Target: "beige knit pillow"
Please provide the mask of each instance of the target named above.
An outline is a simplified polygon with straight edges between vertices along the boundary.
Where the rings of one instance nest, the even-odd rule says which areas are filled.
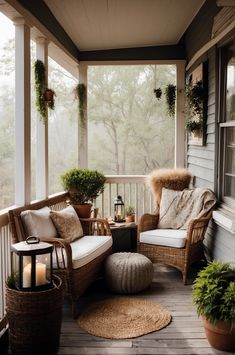
[[[52,211],[50,212],[50,216],[60,237],[67,240],[67,241],[72,242],[78,239],[83,236],[83,230],[79,219],[76,212],[72,206],[68,206],[68,207],[60,211]]]

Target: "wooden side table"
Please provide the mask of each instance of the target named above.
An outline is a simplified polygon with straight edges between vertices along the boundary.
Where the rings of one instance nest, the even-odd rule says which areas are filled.
[[[113,241],[113,253],[120,252],[136,252],[137,248],[137,225],[134,223],[117,223],[114,225],[110,225]]]

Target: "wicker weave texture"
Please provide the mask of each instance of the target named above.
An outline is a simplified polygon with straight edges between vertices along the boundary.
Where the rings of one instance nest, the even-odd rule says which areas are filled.
[[[123,293],[127,294],[132,293],[136,293],[144,289],[149,286],[152,280],[153,276],[153,267],[152,262],[148,258],[143,255],[136,253],[116,253],[111,255],[107,258],[105,267],[106,279],[107,284],[112,291],[119,293]]]
[[[61,279],[54,275],[54,280],[55,286],[49,290],[38,292],[25,292],[12,289],[6,287],[6,304],[7,316],[9,323],[9,337],[12,354],[17,355],[52,354],[56,354],[59,345],[62,313],[63,294],[62,283]]]

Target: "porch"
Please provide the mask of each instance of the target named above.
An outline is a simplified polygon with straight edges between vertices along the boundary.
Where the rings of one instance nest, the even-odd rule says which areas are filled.
[[[63,154],[67,149],[76,151],[73,163],[80,168],[89,168],[94,162],[89,161],[89,118],[86,101],[83,119],[79,118],[75,126],[67,127],[63,120],[69,110],[63,111],[58,124],[64,134],[64,141],[56,140],[52,135],[55,126],[51,124],[48,107],[46,108],[45,121],[41,120],[39,114],[30,109],[34,104],[30,79],[32,68],[31,58],[44,62],[47,82],[53,69],[49,62],[53,60],[71,75],[74,81],[89,87],[89,67],[135,65],[149,65],[156,69],[158,65],[170,65],[175,67],[176,92],[175,113],[173,121],[173,134],[164,150],[173,152],[168,160],[171,167],[186,167],[194,176],[193,187],[205,187],[213,190],[219,202],[219,207],[209,225],[204,243],[207,258],[234,263],[235,247],[235,172],[235,134],[234,105],[230,105],[228,111],[226,104],[234,98],[235,77],[234,52],[235,4],[234,0],[182,0],[180,6],[169,0],[161,20],[161,0],[155,1],[149,0],[149,7],[138,1],[127,1],[127,8],[119,8],[119,17],[115,5],[123,2],[103,1],[98,5],[89,1],[73,1],[73,6],[68,6],[68,2],[49,0],[31,2],[24,0],[0,0],[0,9],[15,25],[15,93],[7,98],[12,109],[15,97],[15,116],[11,111],[11,126],[0,125],[0,132],[7,137],[0,148],[3,167],[1,173],[6,178],[1,188],[4,207],[0,212],[0,336],[6,332],[7,322],[5,315],[5,283],[11,272],[11,252],[12,237],[7,214],[11,204],[24,207],[36,200],[43,200],[54,194],[61,194],[61,187],[58,183],[61,170],[56,174],[57,181],[53,186],[53,160],[60,156],[59,167],[68,163]],[[209,346],[192,302],[191,285],[183,286],[180,272],[156,264],[153,284],[147,290],[135,297],[142,297],[160,303],[168,308],[174,317],[172,323],[161,331],[131,340],[114,341],[97,338],[81,331],[76,322],[72,320],[69,307],[65,303],[59,354],[223,354]],[[115,176],[104,171],[106,177],[105,190],[93,203],[99,210],[98,217],[107,218],[113,215],[113,200],[120,193],[127,206],[134,206],[137,223],[142,214],[155,212],[152,194],[146,185],[146,175],[155,167],[168,167],[166,163],[146,164],[147,168],[143,171],[135,170],[136,175],[120,175],[126,169],[119,169],[120,163],[117,158]],[[203,79],[208,94],[203,108],[202,135],[199,139],[185,129],[186,82]],[[109,296],[102,281],[98,281],[81,298],[78,304],[79,309],[93,300]],[[74,8],[79,16],[81,24],[86,17],[86,24],[80,28],[82,37],[77,36],[77,18],[72,17]],[[1,148],[13,145],[9,157]],[[106,27],[102,29],[96,21],[99,15]],[[139,165],[137,153],[144,146],[136,147],[135,165]],[[10,197],[3,191],[10,181]],[[164,131],[156,139],[161,147]],[[122,17],[125,30],[121,31],[119,21]],[[135,126],[137,116],[133,115],[131,129]],[[89,37],[90,26],[94,27],[93,36]],[[193,269],[191,281],[195,278],[197,269]],[[53,150],[55,141],[61,149]],[[92,14],[91,22],[85,10]],[[115,140],[116,155],[119,140]],[[105,23],[111,13],[112,21]],[[93,144],[93,154],[98,147]],[[64,97],[58,97],[62,104]],[[165,38],[165,33],[172,36]],[[131,120],[127,114],[126,121]],[[70,139],[73,143],[66,145]],[[169,22],[168,13],[172,16]],[[9,135],[11,129],[16,130]],[[4,99],[2,105],[4,114]],[[115,26],[110,25],[114,20]]]

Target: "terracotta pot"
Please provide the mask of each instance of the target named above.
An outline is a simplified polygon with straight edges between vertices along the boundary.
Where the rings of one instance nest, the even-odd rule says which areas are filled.
[[[80,205],[76,204],[78,205],[73,205],[73,206],[76,211],[79,218],[90,218],[91,214],[91,212],[92,204],[84,204]]]
[[[135,216],[133,215],[129,216],[126,216],[126,223],[130,223],[135,221]]]
[[[54,96],[54,92],[51,90],[46,90],[44,96],[45,94],[45,101],[48,102],[52,101]]]
[[[225,321],[218,321],[215,325],[211,324],[208,320],[203,317],[202,318],[206,334],[209,342],[211,346],[219,350],[226,351],[230,351],[235,350],[235,328],[233,325],[233,328],[230,324],[223,322]]]

